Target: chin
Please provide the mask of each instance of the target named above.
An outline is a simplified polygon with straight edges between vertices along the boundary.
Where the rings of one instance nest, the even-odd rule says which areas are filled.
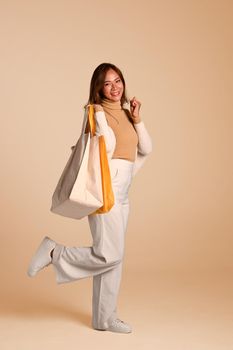
[[[121,100],[122,95],[118,95],[120,96],[110,96],[107,98],[113,101],[117,102]]]
[[[121,100],[122,99],[118,97],[116,98],[111,98],[111,100],[117,102]]]

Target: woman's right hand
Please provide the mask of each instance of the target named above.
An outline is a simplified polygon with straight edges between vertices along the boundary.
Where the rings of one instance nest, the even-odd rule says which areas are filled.
[[[99,104],[95,104],[93,105],[94,107],[95,112],[102,111],[104,111],[102,106]]]

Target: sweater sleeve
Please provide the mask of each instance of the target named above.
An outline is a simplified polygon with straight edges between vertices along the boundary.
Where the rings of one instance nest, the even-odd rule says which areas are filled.
[[[115,136],[113,131],[111,127],[108,125],[104,111],[97,111],[96,113],[95,111],[96,129],[96,135],[101,136],[99,135],[103,135],[105,140],[106,148],[107,153],[113,152],[116,144]]]
[[[138,146],[136,152],[136,159],[134,164],[133,175],[134,177],[142,167],[148,156],[152,151],[152,141],[150,136],[147,131],[147,130],[143,121],[138,122],[140,123],[135,123],[134,126],[139,138]]]
[[[148,156],[149,155],[143,155],[138,152],[137,153],[135,163],[134,162],[133,177],[134,177],[142,167]]]
[[[137,132],[139,141],[138,142],[138,151],[143,155],[147,155],[152,152],[152,141],[150,136],[147,130],[143,121],[138,122],[140,123],[134,123],[134,125],[136,132]]]

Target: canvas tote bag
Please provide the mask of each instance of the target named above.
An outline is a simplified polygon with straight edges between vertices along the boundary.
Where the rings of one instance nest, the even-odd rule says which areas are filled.
[[[50,209],[53,213],[68,217],[75,219],[81,219],[86,216],[92,214],[99,214],[108,212],[112,207],[114,203],[114,197],[111,183],[111,179],[105,143],[104,136],[95,134],[96,130],[93,105],[89,105],[85,111],[81,134],[75,146],[72,147],[72,152],[58,182],[52,197],[52,204]],[[89,132],[84,132],[88,122],[89,124]]]

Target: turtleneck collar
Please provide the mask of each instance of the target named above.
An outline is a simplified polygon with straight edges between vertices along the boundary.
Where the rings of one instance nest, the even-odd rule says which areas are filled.
[[[102,98],[102,103],[101,103],[104,108],[106,108],[114,110],[121,110],[122,108],[120,99],[119,101],[112,101],[105,98],[103,100]]]

